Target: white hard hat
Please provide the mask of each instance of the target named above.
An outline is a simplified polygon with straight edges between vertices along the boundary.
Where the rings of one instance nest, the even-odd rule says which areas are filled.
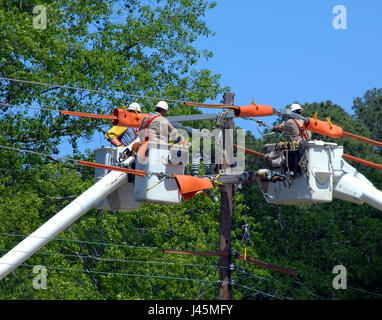
[[[293,112],[297,110],[303,110],[301,106],[299,104],[295,103],[291,105],[291,111]]]
[[[141,107],[139,103],[135,102],[134,102],[132,103],[131,103],[127,109],[128,110],[136,111],[141,112]]]
[[[168,110],[168,106],[167,102],[163,101],[159,101],[156,106],[156,107],[166,110]]]

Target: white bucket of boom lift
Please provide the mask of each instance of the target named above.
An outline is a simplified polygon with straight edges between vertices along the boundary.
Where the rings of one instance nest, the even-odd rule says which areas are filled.
[[[184,167],[188,164],[189,158],[189,154],[188,150],[179,145],[160,144],[149,142],[148,151],[146,154],[146,158],[142,161],[137,156],[136,169],[143,170],[149,173],[164,173],[168,175],[175,174],[180,175],[184,174]],[[145,177],[135,176],[135,200],[141,202],[147,202],[160,204],[175,205],[180,204],[182,200],[178,187],[174,179],[167,179],[154,186],[159,181],[156,175],[143,176]]]
[[[301,158],[305,164],[305,170],[301,168],[301,175],[297,175],[288,180],[267,183],[265,193],[266,198],[269,203],[278,204],[289,204],[296,205],[300,204],[321,203],[331,202],[333,197],[333,182],[334,150],[338,150],[336,154],[342,156],[342,147],[338,146],[334,143],[313,140],[311,141],[303,141],[301,147]],[[277,150],[279,144],[267,144],[267,153]]]
[[[96,206],[97,209],[102,209],[116,211],[127,212],[139,209],[140,205],[134,198],[134,177],[133,175],[130,183],[128,179],[123,185],[113,192]],[[120,147],[116,148],[100,148],[95,150],[96,158],[96,162],[102,164],[113,166],[117,166],[117,161],[119,154],[123,152],[126,147]],[[108,170],[97,168],[95,168],[95,173],[94,182],[98,181],[108,174]]]
[[[343,147],[333,143],[314,140],[315,141],[303,141],[301,147],[302,154],[306,157],[300,162],[303,166],[300,176],[296,176],[288,180],[274,182],[262,182],[262,189],[265,195],[267,202],[275,204],[292,204],[297,205],[302,204],[331,202],[333,198],[335,198],[359,204],[366,203],[382,211],[382,192],[374,187],[370,181],[342,158],[343,154]],[[279,149],[279,144],[266,144],[268,154],[277,156],[271,161],[267,161],[273,165],[270,169],[286,174],[283,166],[287,161]]]

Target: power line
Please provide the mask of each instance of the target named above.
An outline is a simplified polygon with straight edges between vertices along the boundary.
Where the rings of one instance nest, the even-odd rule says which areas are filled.
[[[375,293],[371,292],[361,289],[352,287],[347,287],[350,289],[358,291],[369,294],[370,295],[382,297],[382,294]]]
[[[270,275],[270,278],[263,277],[241,269],[235,269],[235,271],[251,276],[251,277],[274,282],[276,282],[279,284],[286,285],[274,277]],[[382,294],[381,294],[370,292],[366,290],[352,287],[348,287],[348,289],[350,289],[362,292],[370,295],[382,297]],[[298,289],[303,292],[319,298],[321,299],[325,299],[325,298],[315,293],[306,290],[306,287],[302,289]],[[302,286],[304,286],[304,284],[296,280],[293,280],[292,282]],[[248,278],[239,278],[242,279],[250,279]]]
[[[77,164],[78,160],[67,157],[61,157],[49,154],[38,152],[26,149],[19,148],[6,146],[0,145],[0,148],[20,152],[25,152],[35,154],[49,158],[54,158],[60,160],[65,164],[69,164],[66,162],[74,162],[74,164]],[[176,233],[174,233],[175,236],[184,238],[188,237],[185,235],[180,235]],[[171,232],[173,232],[173,230],[168,230]],[[158,232],[156,229],[155,232]],[[73,169],[72,167],[69,168]],[[143,230],[143,228],[140,229]]]
[[[68,165],[67,161],[68,162],[74,162],[74,164],[77,164],[78,160],[67,157],[61,157],[49,154],[34,151],[26,149],[12,147],[0,145],[0,148],[20,152],[25,152],[35,154],[49,158],[54,158],[62,161],[63,163]],[[188,236],[175,233],[174,234],[177,238],[183,237],[181,238],[185,238]],[[154,231],[142,228],[139,229],[152,232],[158,232],[157,230],[153,229]],[[16,235],[18,236],[22,236],[26,237],[28,235]],[[168,231],[173,232],[173,229]],[[68,167],[72,169],[74,168],[70,167]],[[140,228],[135,228],[138,229]]]
[[[97,242],[78,240],[70,239],[58,238],[54,238],[50,239],[49,237],[50,240],[65,241],[77,243],[96,245],[104,246],[119,247],[130,249],[135,249],[154,250],[163,251],[163,248],[154,247],[140,246],[125,245],[121,244],[116,244],[101,242]],[[18,237],[32,237],[36,238],[49,239],[46,237],[29,236],[21,234],[9,233],[0,232],[0,235]],[[197,265],[200,266],[206,266],[204,265]],[[210,265],[214,267],[216,266],[212,265]],[[8,251],[12,251],[14,250],[10,250]],[[123,260],[121,261],[125,261],[127,260]]]
[[[10,233],[6,233],[0,232],[0,235],[10,236],[19,237],[30,237],[43,239],[47,239],[61,241],[66,241],[70,242],[87,244],[96,245],[106,246],[121,247],[131,249],[137,249],[158,250],[163,250],[162,248],[154,247],[139,246],[135,246],[119,244],[114,244],[102,242],[98,242],[86,241],[72,239],[56,238],[52,238],[36,236],[26,235]]]
[[[256,278],[258,278],[264,280],[275,282],[282,285],[286,285],[283,283],[273,276],[270,275],[270,278],[259,276],[251,272],[245,271],[247,270],[237,268],[236,271],[250,276]],[[324,299],[324,298],[314,293],[305,290],[301,290],[304,292],[317,297]],[[292,282],[302,286],[304,286],[304,284],[296,280],[292,280]],[[305,288],[306,290],[306,287]]]
[[[211,283],[223,283],[219,280],[197,279],[193,278],[177,277],[168,276],[150,275],[135,274],[131,273],[119,272],[108,272],[88,270],[84,270],[68,268],[49,266],[43,266],[47,269],[72,272],[79,272],[88,274],[109,275],[144,278],[163,279],[169,280],[186,281],[206,282]],[[239,284],[234,283],[233,285],[241,287],[256,293],[264,295],[273,298],[277,299],[276,295],[272,295],[262,291]],[[35,265],[22,264],[18,266],[29,267],[35,267]]]
[[[144,260],[119,259],[109,258],[105,258],[97,256],[87,255],[78,254],[78,255],[71,254],[67,254],[56,252],[38,252],[34,254],[40,255],[55,256],[61,256],[65,257],[90,259],[102,262],[114,262],[133,263],[152,264],[175,265],[191,267],[206,268],[211,268],[218,269],[219,267],[218,265],[214,265],[210,264],[211,265],[201,264],[191,264],[176,262],[160,260],[154,260],[150,261]],[[28,251],[12,250],[4,249],[0,249],[0,251],[5,252],[10,252],[29,253]]]
[[[1,102],[0,105],[19,108],[24,108],[37,110],[44,111],[59,112],[59,110],[47,108],[39,107],[28,106],[12,104],[8,103],[5,103]]]
[[[185,234],[181,234],[176,232],[172,229],[163,230],[163,231],[153,228],[142,228],[130,226],[129,228],[137,231],[140,232],[141,230],[145,232],[158,233],[168,236],[173,236],[178,238],[187,239],[189,240],[192,236]],[[211,239],[208,238],[207,237],[205,244],[206,244],[212,245],[210,244],[215,244],[215,240],[214,242],[211,242]],[[209,240],[208,242],[207,239]]]
[[[189,281],[203,282],[216,283],[220,283],[220,281],[218,280],[199,279],[179,277],[164,276],[154,275],[146,275],[129,273],[119,272],[108,272],[88,270],[84,270],[68,268],[49,266],[43,266],[47,269],[58,270],[62,271],[75,272],[79,272],[91,274],[108,275],[122,276],[131,277],[147,278],[164,279],[170,280]],[[35,267],[35,265],[22,264],[18,266],[29,267]],[[7,263],[3,263],[1,264],[5,264]],[[11,265],[13,264],[9,264],[7,265]]]
[[[78,161],[78,160],[66,157],[61,157],[49,154],[38,152],[32,150],[19,148],[6,146],[0,145],[0,148],[6,149],[19,152],[25,152],[35,154],[46,157],[51,158],[55,158],[63,161],[64,162],[72,161],[73,162],[77,163]]]
[[[171,99],[163,97],[155,97],[139,95],[134,94],[130,94],[122,92],[117,93],[112,91],[93,89],[62,85],[46,83],[42,82],[32,81],[20,79],[1,77],[0,76],[0,80],[30,84],[35,85],[41,85],[50,87],[54,87],[54,89],[60,88],[63,89],[82,91],[94,92],[96,93],[110,95],[119,95],[137,98],[143,99],[158,100],[165,100],[170,102],[174,102],[183,104],[186,100],[181,100]]]
[[[119,259],[105,258],[88,255],[74,255],[58,253],[39,252],[35,254],[46,255],[59,255],[68,257],[79,258],[85,258],[97,260],[104,262],[114,262],[137,263],[159,264],[168,265],[177,265],[193,267],[197,267],[212,268],[216,269],[221,268],[217,265],[191,264],[163,261],[156,261],[158,260],[151,261],[135,260]],[[110,272],[103,272],[84,270],[73,269],[58,267],[47,266],[46,268],[50,269],[81,272],[87,273],[102,274],[107,274],[125,276],[136,276],[140,277],[161,278],[171,279],[178,280],[188,280],[206,282],[221,282],[217,280],[215,281],[212,280],[196,279],[161,276],[144,275]],[[278,297],[257,289],[251,288],[247,286],[236,283],[233,283],[233,285],[241,287],[257,294],[261,294],[267,296],[277,299]],[[271,279],[259,276],[252,273],[241,270],[235,270],[243,273],[248,274],[259,279],[273,281]],[[351,289],[366,293],[371,295],[378,296],[382,296],[381,294],[370,292],[359,288],[349,287]],[[0,249],[0,251],[7,252],[18,252],[25,253],[25,251],[19,251],[3,249]],[[314,295],[323,299],[324,298],[310,292],[304,290],[304,292]],[[26,265],[22,265],[23,266],[30,267],[34,267],[34,265]],[[276,279],[272,279],[280,284],[281,282]]]
[[[168,277],[154,276],[133,274],[121,273],[112,273],[79,270],[73,269],[53,267],[46,267],[53,269],[71,271],[80,271],[88,273],[108,274],[117,275],[121,275],[143,277],[153,277],[170,278]],[[15,79],[0,78],[4,80],[24,82],[26,83],[43,85],[56,86],[67,89],[89,91],[104,93],[108,91],[101,90],[85,89],[73,87],[66,86],[62,86],[47,84],[36,82],[26,81]],[[270,297],[277,298],[276,296],[266,293],[256,289],[251,288],[238,284],[237,285],[239,286],[257,293],[265,295]],[[180,102],[182,101],[176,100],[171,100],[164,98],[160,98],[148,97],[133,95],[126,94],[120,93],[127,96],[131,96],[150,99],[161,100],[166,100],[171,101]],[[46,156],[52,157],[51,155],[35,152],[29,150],[0,146],[7,149],[12,149],[17,151],[30,152]],[[58,112],[58,110],[51,109],[45,108],[39,108],[28,106],[19,106],[22,107],[47,111],[53,111]],[[171,277],[171,279],[200,281],[202,279],[197,279],[179,278]],[[92,256],[80,256],[82,255],[76,257],[87,258],[97,258]],[[135,260],[136,262],[143,263],[151,263],[148,261],[141,261]],[[111,259],[107,260],[110,262],[115,261],[113,262],[120,261],[117,259]],[[156,249],[163,250],[158,248],[143,247],[144,249]],[[124,247],[137,248],[141,249],[141,247],[127,246],[123,245]],[[94,244],[94,242],[84,241],[80,241],[83,243],[90,243]],[[16,105],[6,104],[1,105],[7,105],[11,106],[16,107]],[[357,289],[360,291],[368,292],[361,289]],[[71,241],[68,239],[59,239],[62,240]],[[110,244],[101,243],[104,245],[112,245]],[[212,281],[215,282],[222,282],[220,281]],[[68,159],[74,161],[78,160]],[[122,246],[122,245],[114,245],[117,246]],[[127,260],[121,260],[125,262]],[[356,290],[356,288],[352,288]],[[379,296],[381,295],[375,294]]]
[[[247,271],[240,269],[236,269],[236,271],[250,276],[254,278],[257,278],[263,280],[274,282],[279,283],[277,284],[286,285],[280,281],[273,276],[270,276],[270,278],[263,277]],[[324,298],[312,292],[306,291],[306,289],[301,291],[311,295],[319,298],[324,299]],[[301,285],[305,285],[295,280],[294,280],[291,282]],[[240,278],[248,280],[250,278],[246,277],[248,278]]]
[[[276,299],[278,298],[274,295],[264,292],[263,291],[248,287],[240,284],[234,283],[232,285],[241,287],[256,293],[259,294],[260,294]]]

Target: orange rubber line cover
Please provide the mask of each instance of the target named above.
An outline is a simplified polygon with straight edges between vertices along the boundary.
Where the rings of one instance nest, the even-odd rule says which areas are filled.
[[[117,118],[113,115],[101,115],[88,113],[76,112],[70,111],[60,110],[60,113],[65,115],[69,115],[83,117],[101,119],[107,119],[114,120]]]
[[[213,186],[210,180],[206,178],[202,178],[186,175],[174,175],[175,180],[178,186],[180,193],[185,200],[189,199],[202,192],[202,190],[207,189],[213,188]]]
[[[316,133],[334,138],[339,138],[342,136],[343,132],[342,128],[336,125],[330,124],[328,122],[314,119],[309,117],[309,123],[304,122],[304,130],[310,131]]]
[[[253,150],[242,147],[235,144],[233,144],[233,147],[237,149],[244,150],[246,154],[247,153],[253,155],[260,158],[264,158],[266,154],[258,152]]]
[[[382,148],[382,143],[377,141],[360,136],[344,131],[343,134],[343,136],[359,141],[374,145],[380,148]]]
[[[112,120],[113,125],[116,125],[131,128],[139,128],[141,124],[144,117],[148,115],[147,113],[139,113],[138,116],[133,112],[128,112],[125,110],[120,108],[116,108],[113,112],[113,122]]]
[[[239,106],[237,110],[236,108],[234,111],[236,117],[255,117],[270,116],[274,114],[273,109],[271,106],[267,105],[258,105],[250,104],[252,105],[243,106]]]
[[[225,104],[205,104],[203,103],[189,102],[188,101],[183,103],[186,104],[184,105],[196,107],[211,108],[215,108],[232,109],[239,109],[239,107]]]
[[[138,170],[123,168],[114,166],[110,166],[97,163],[79,160],[79,161],[76,162],[81,165],[98,168],[121,172],[134,174],[140,176],[145,176],[145,171],[143,170]]]
[[[367,166],[372,167],[377,169],[382,170],[382,165],[372,162],[353,156],[347,154],[343,154],[343,158],[346,159],[363,164]]]

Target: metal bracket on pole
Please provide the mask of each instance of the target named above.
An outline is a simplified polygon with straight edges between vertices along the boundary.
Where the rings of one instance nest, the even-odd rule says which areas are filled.
[[[171,116],[165,117],[171,122],[184,122],[191,121],[210,120],[218,120],[222,113],[215,113],[211,114],[195,114],[189,115],[175,116]],[[225,117],[226,119],[230,119],[235,118],[234,112],[230,111],[226,113]]]
[[[290,117],[288,118],[300,119],[298,120],[303,120],[308,123],[309,123],[309,119],[297,113],[291,111],[291,109],[287,109],[283,108],[285,109],[272,109],[274,110],[274,114],[279,116],[283,116],[284,115]]]

